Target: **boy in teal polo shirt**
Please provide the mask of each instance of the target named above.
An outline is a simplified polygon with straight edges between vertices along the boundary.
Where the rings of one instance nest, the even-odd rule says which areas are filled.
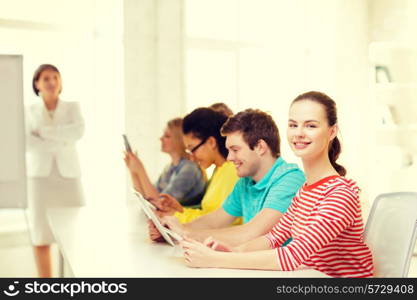
[[[268,208],[276,210],[284,214],[290,205],[295,193],[301,186],[305,180],[303,173],[296,164],[288,164],[280,157],[278,157],[272,167],[260,181],[256,182],[250,177],[244,177],[239,179],[232,192],[228,197],[223,204],[223,209],[229,214],[236,217],[243,217],[243,222],[247,223],[259,212],[264,208]]]
[[[292,199],[305,180],[303,172],[294,164],[288,164],[280,156],[280,142],[278,129],[271,116],[259,110],[248,109],[233,116],[223,125],[221,133],[226,137],[226,146],[229,151],[227,159],[236,165],[237,174],[240,178],[231,193],[220,208],[187,224],[179,224],[175,218],[165,216],[162,221],[171,229],[179,234],[184,235],[196,240],[202,241],[208,237],[212,237],[232,246],[245,242],[267,233],[285,212],[291,203]],[[239,217],[243,217],[243,225],[229,226]]]

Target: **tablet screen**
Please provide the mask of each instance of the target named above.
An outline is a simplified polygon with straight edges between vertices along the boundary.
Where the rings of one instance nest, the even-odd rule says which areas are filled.
[[[125,150],[128,152],[132,152],[132,150],[130,144],[126,135],[125,134],[121,135],[123,136],[125,146]]]
[[[171,238],[173,238],[178,241],[182,240],[182,237],[169,229],[163,226],[158,218],[155,213],[155,208],[150,202],[145,199],[144,199],[142,195],[136,191],[134,191],[139,200],[140,203],[143,210],[145,214],[155,225],[157,229],[161,234],[163,237],[170,245],[175,246],[175,244]]]

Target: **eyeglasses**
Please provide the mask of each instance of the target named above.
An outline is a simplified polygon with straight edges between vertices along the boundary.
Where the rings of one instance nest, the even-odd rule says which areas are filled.
[[[191,149],[185,149],[185,152],[190,155],[192,155],[196,150],[197,152],[198,148],[202,146],[207,140],[207,138],[204,139],[197,145]]]

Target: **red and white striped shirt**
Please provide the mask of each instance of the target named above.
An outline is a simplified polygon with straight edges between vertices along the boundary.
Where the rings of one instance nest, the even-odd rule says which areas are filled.
[[[270,242],[272,248],[277,248],[277,254],[282,270],[290,271],[295,270],[302,265],[312,268],[334,277],[372,277],[373,273],[372,253],[363,240],[363,223],[359,198],[359,189],[354,181],[338,176],[329,176],[309,186],[305,184],[297,193],[289,209],[279,221],[266,236]],[[287,245],[283,247],[280,246],[291,236],[293,240]]]

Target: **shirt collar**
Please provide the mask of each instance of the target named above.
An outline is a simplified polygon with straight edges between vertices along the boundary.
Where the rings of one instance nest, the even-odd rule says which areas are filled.
[[[250,179],[252,183],[252,187],[257,189],[261,189],[265,188],[268,184],[272,176],[275,172],[277,168],[284,164],[286,162],[280,157],[278,157],[273,165],[260,181],[259,181],[255,183],[250,177]]]

